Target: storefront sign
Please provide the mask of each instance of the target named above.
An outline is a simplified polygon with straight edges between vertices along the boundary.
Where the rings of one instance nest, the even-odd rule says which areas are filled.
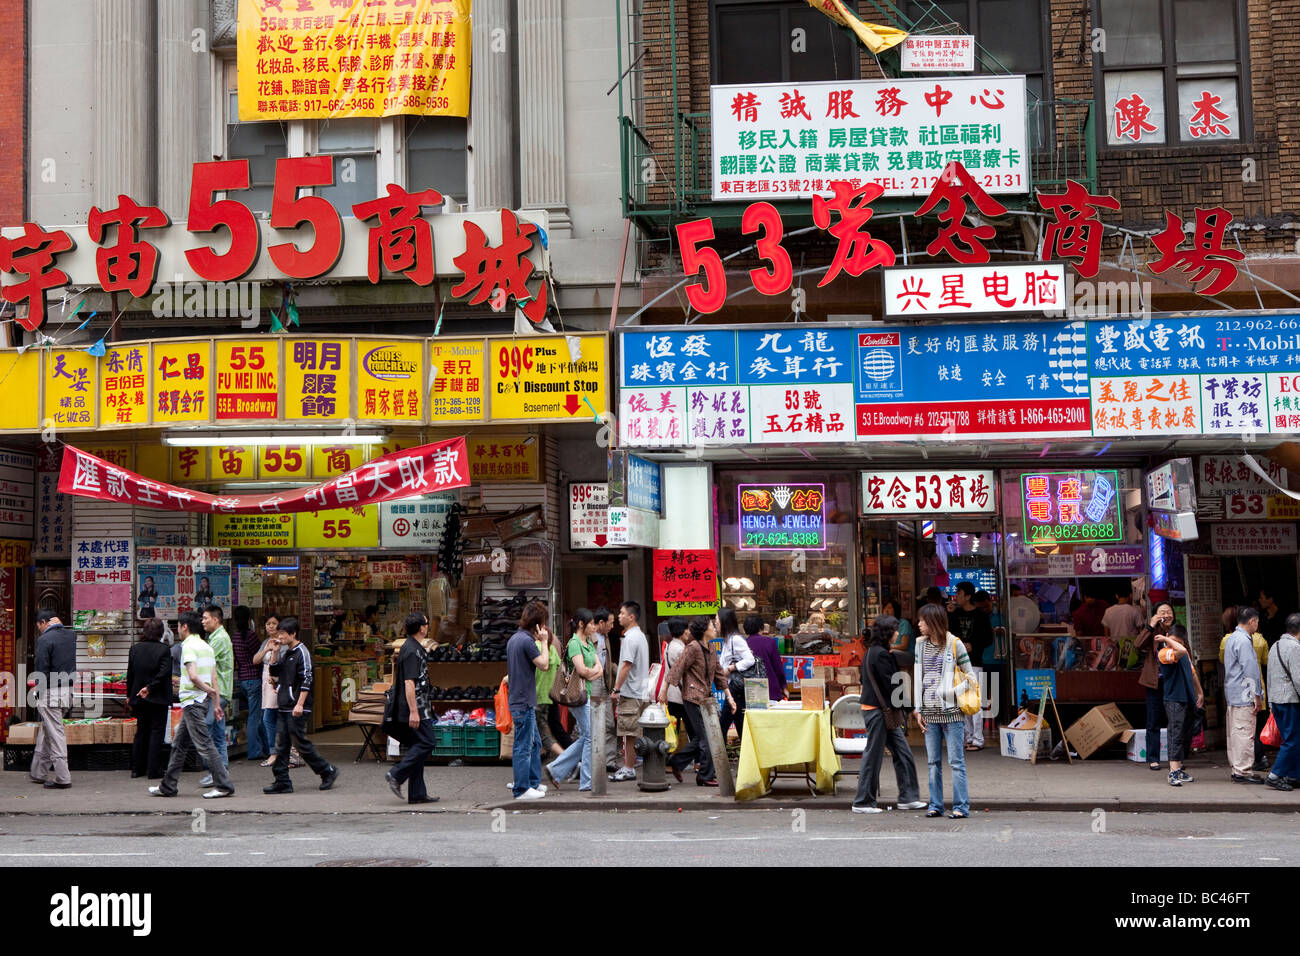
[[[1123,540],[1123,535],[1119,496],[1118,474],[1115,470],[1100,471],[1034,472],[1021,474],[1021,486],[1025,542],[1031,544],[1118,542]]]
[[[1225,516],[1230,519],[1242,519],[1295,520],[1300,519],[1300,502],[1286,495],[1254,493],[1250,494],[1237,494],[1225,496]]]
[[[43,364],[44,398],[44,418],[60,429],[94,428],[97,423],[97,360],[84,351],[75,349],[63,349],[50,351]]]
[[[66,445],[59,485],[61,493],[167,510],[235,514],[287,513],[326,510],[370,504],[466,486],[469,482],[464,438],[455,438],[381,456],[341,476],[310,487],[258,495],[214,495],[150,480]]]
[[[1067,291],[1065,264],[1056,262],[1042,262],[1030,264],[1006,264],[969,266],[951,265],[883,269],[885,314],[887,318],[912,318],[934,316],[1058,312],[1066,302]]]
[[[1220,560],[1214,556],[1184,554],[1184,580],[1187,614],[1187,627],[1192,645],[1191,650],[1196,659],[1213,660],[1217,658],[1219,644],[1222,637],[1222,593]]]
[[[661,479],[661,466],[657,463],[627,453],[625,457],[625,474],[626,503],[630,508],[662,515]]]
[[[739,548],[743,550],[825,550],[827,545],[825,511],[825,485],[818,483],[799,484],[742,484],[738,486]]]
[[[1285,555],[1297,553],[1296,525],[1292,524],[1268,524],[1244,522],[1232,522],[1212,525],[1211,534],[1211,546],[1214,554],[1221,556],[1248,555]]]
[[[1274,491],[1274,487],[1249,468],[1241,456],[1231,455],[1227,456],[1198,456],[1196,460],[1196,470],[1200,495],[1208,496],[1223,495],[1245,495],[1259,493],[1268,494]],[[1273,461],[1257,457],[1255,459],[1260,466],[1278,486],[1287,487],[1287,473],[1284,467]]]
[[[610,545],[608,505],[608,483],[570,483],[569,488],[570,549],[599,549]]]
[[[1124,576],[1143,574],[1146,569],[1146,558],[1145,549],[1142,545],[1124,546],[1112,546],[1078,547],[1073,554],[1074,564],[1073,572],[1075,576]]]
[[[151,411],[151,423],[157,425],[191,422],[209,422],[213,417],[212,340],[189,342],[151,342],[152,363],[147,401]],[[246,353],[242,363],[247,364]]]
[[[356,341],[357,361],[355,380],[355,398],[356,418],[363,420],[388,420],[418,423],[424,421],[425,365],[424,346],[421,340],[387,341],[360,339]]]
[[[1145,479],[1148,507],[1154,510],[1168,512],[1195,511],[1197,507],[1195,488],[1195,472],[1191,458],[1181,458],[1169,461],[1147,473]]]
[[[467,437],[470,467],[471,483],[476,484],[499,482],[537,482],[542,480],[540,465],[540,441],[538,435],[472,434]]]
[[[348,339],[298,339],[285,342],[285,418],[296,421],[325,421],[349,418],[351,385],[355,378],[352,372],[352,341]],[[410,389],[411,393],[418,409],[418,389]],[[407,410],[404,394],[401,411]]]
[[[438,495],[415,501],[384,502],[380,506],[380,544],[387,548],[408,548],[418,550],[436,550],[440,545],[448,513],[455,502],[455,495]]]
[[[149,420],[150,409],[147,382],[151,366],[149,344],[141,343],[106,350],[102,367],[102,378],[100,390],[100,420],[104,426],[146,424]]]
[[[541,421],[595,419],[607,411],[607,357],[606,338],[602,335],[496,338],[489,340],[489,377],[491,417],[495,420]]]
[[[717,572],[717,555],[710,549],[676,549],[672,550],[654,550],[653,555],[653,598],[657,601],[706,601],[714,599],[720,593]]]
[[[0,535],[31,539],[33,535],[36,500],[35,472],[36,460],[33,455],[0,449]]]
[[[89,612],[123,611],[131,607],[134,576],[134,545],[131,537],[75,537],[72,542],[72,604],[74,613]]]
[[[296,547],[300,549],[372,548],[379,547],[379,505],[370,505],[358,507],[320,511],[304,511],[294,515],[295,525]]]
[[[974,37],[970,35],[913,35],[905,37],[901,50],[901,72],[972,72],[975,68],[974,58],[975,48]]]
[[[239,120],[252,121],[381,117],[405,114],[467,117],[469,109],[471,42],[470,0],[334,0],[330,3],[268,3],[263,0],[240,0],[237,31]]]
[[[662,618],[676,616],[686,617],[699,616],[709,616],[717,613],[721,606],[720,592],[718,597],[711,601],[657,601],[657,615]]]
[[[1151,526],[1156,535],[1162,538],[1181,541],[1192,541],[1198,539],[1199,534],[1195,512],[1150,512]]]
[[[482,340],[436,340],[430,344],[430,373],[433,379],[430,389],[430,413],[433,420],[450,422],[477,421],[486,418],[484,356],[484,344]]]
[[[220,339],[215,344],[215,417],[218,421],[241,420],[263,421],[278,419],[279,339],[265,338],[245,340]]]
[[[866,515],[995,513],[997,509],[995,476],[992,470],[953,471],[949,469],[932,471],[862,472],[862,513]]]
[[[611,505],[608,510],[609,534],[609,541],[611,545],[619,547],[640,547],[657,548],[659,544],[659,518],[652,513],[623,505]]]
[[[295,526],[293,514],[227,514],[217,513],[212,516],[213,544],[220,548],[248,550],[268,550],[293,548],[295,544]]]
[[[923,195],[936,185],[947,161],[978,153],[978,182],[989,193],[1027,193],[1029,186],[1024,76],[999,76],[992,85],[989,78],[902,79],[711,86],[712,172],[713,200],[808,197],[828,193],[834,179],[878,184],[887,196]]]
[[[136,597],[137,616],[141,618],[157,617],[175,619],[178,613],[186,611],[202,611],[207,605],[216,604],[228,615],[232,612],[232,570],[229,548],[200,548],[164,546],[139,548],[136,553],[138,586]]]
[[[1021,669],[1017,668],[1016,675],[1015,700],[1022,703],[1027,699],[1031,704],[1041,701],[1044,692],[1050,692],[1054,699],[1057,694],[1055,677],[1056,673],[1055,669]]]

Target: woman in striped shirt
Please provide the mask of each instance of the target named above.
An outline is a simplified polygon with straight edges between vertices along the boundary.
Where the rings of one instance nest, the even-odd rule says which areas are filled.
[[[962,641],[949,632],[947,614],[942,606],[931,604],[921,608],[918,614],[918,628],[922,638],[915,649],[914,690],[917,722],[924,732],[927,753],[929,802],[926,816],[932,818],[943,816],[942,758],[945,747],[953,781],[953,811],[947,815],[952,819],[966,819],[969,815],[969,798],[964,757],[964,716],[957,704],[957,696],[977,680]],[[964,675],[963,684],[955,686],[957,669]]]

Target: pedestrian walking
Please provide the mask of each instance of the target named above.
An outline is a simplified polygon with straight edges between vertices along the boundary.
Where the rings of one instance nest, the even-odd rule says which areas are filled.
[[[712,754],[705,728],[703,708],[715,687],[724,692],[728,705],[733,706],[732,694],[718,658],[708,645],[716,634],[714,618],[696,617],[691,620],[684,635],[685,648],[681,656],[668,673],[660,693],[660,703],[666,703],[668,686],[678,686],[681,691],[690,741],[680,747],[668,758],[668,766],[678,783],[683,782],[682,769],[697,763],[697,786],[718,786],[715,774],[715,761],[726,760],[726,753]]]
[[[146,776],[150,779],[162,779],[164,769],[161,758],[167,720],[171,702],[171,649],[162,643],[163,621],[153,616],[143,622],[141,637],[130,649],[126,677],[128,706],[136,722],[133,744],[131,778]]]
[[[1267,651],[1267,645],[1262,636],[1257,634],[1260,613],[1253,607],[1243,606],[1237,611],[1235,628],[1222,640],[1220,652],[1224,668],[1224,687],[1227,722],[1227,747],[1231,780],[1236,783],[1263,783],[1264,779],[1252,773],[1255,760],[1256,716],[1264,710],[1264,688],[1263,675],[1254,641],[1256,636]]]
[[[1174,787],[1195,781],[1183,768],[1193,736],[1196,711],[1204,706],[1204,695],[1199,680],[1191,663],[1186,630],[1181,624],[1170,624],[1168,633],[1156,637],[1160,670],[1163,683],[1164,703],[1168,725],[1169,784]]]
[[[982,677],[986,650],[990,652],[995,644],[990,615],[975,604],[976,590],[970,581],[960,581],[957,585],[953,608],[948,615],[948,620],[954,634],[961,640],[972,663],[972,670],[978,682]],[[985,742],[983,731],[984,716],[982,711],[972,715],[963,715],[965,750],[972,752],[982,750]]]
[[[957,704],[957,697],[978,682],[964,645],[956,636],[948,631],[948,615],[942,606],[929,604],[920,609],[917,622],[922,640],[918,642],[913,683],[915,702],[914,716],[924,733],[927,754],[929,799],[926,816],[933,819],[944,815],[942,765],[945,749],[953,781],[953,809],[947,816],[952,819],[969,818],[969,793],[964,753],[965,731],[965,716]],[[964,679],[957,683],[958,670]]]
[[[228,768],[228,740],[224,714],[229,712],[233,695],[234,679],[234,659],[232,641],[223,624],[223,610],[219,605],[209,604],[203,609],[201,621],[208,643],[212,648],[216,664],[216,681],[220,692],[221,716],[214,707],[209,709],[209,732],[223,763]],[[209,772],[200,782],[200,786],[211,786],[214,782],[213,774]],[[211,766],[204,766],[211,772]]]
[[[1154,771],[1160,770],[1161,729],[1168,726],[1164,702],[1164,684],[1158,658],[1160,648],[1159,639],[1167,634],[1174,621],[1173,609],[1168,603],[1157,604],[1155,612],[1140,631],[1135,640],[1135,648],[1145,655],[1138,683],[1144,688],[1146,709],[1145,737],[1149,768]]]
[[[579,771],[579,792],[591,790],[591,727],[590,722],[591,706],[590,699],[592,682],[602,676],[594,641],[596,628],[592,612],[585,608],[578,608],[569,626],[571,637],[565,651],[573,668],[586,683],[588,701],[579,706],[568,708],[577,726],[578,736],[559,756],[546,767],[547,773],[555,787],[570,780],[575,770]]]
[[[181,722],[175,732],[169,762],[163,777],[158,785],[149,787],[148,792],[154,796],[173,797],[177,796],[179,776],[190,753],[196,750],[212,770],[213,788],[202,794],[207,800],[234,795],[234,786],[209,731],[209,713],[214,711],[219,721],[224,719],[219,690],[216,684],[216,662],[212,648],[204,638],[202,620],[195,611],[185,611],[179,615],[178,632],[181,639],[181,674],[178,697],[182,710]]]
[[[666,623],[669,639],[664,648],[663,657],[663,665],[669,672],[685,651],[686,643],[684,636],[687,630],[687,621],[676,616]],[[683,730],[685,722],[685,708],[679,686],[669,686],[667,690],[666,703],[668,714],[676,721],[679,734]]]
[[[1300,613],[1293,613],[1286,618],[1284,633],[1268,652],[1268,696],[1271,703],[1273,718],[1281,735],[1282,742],[1272,769],[1265,782],[1275,790],[1290,791],[1300,785]]]
[[[533,800],[545,797],[546,790],[541,781],[540,737],[537,725],[536,670],[550,668],[549,635],[546,626],[549,614],[547,608],[538,601],[531,601],[523,610],[518,629],[507,644],[507,665],[508,699],[513,728],[512,766],[514,778],[512,789],[515,799]]]
[[[37,639],[34,654],[34,700],[40,723],[30,771],[31,779],[49,789],[70,789],[71,779],[68,764],[66,738],[63,721],[72,704],[72,692],[77,671],[76,632],[64,626],[58,614],[47,609],[36,614]]]
[[[897,805],[900,810],[919,809],[927,805],[919,799],[919,782],[911,750],[906,738],[906,715],[901,706],[905,698],[899,689],[902,683],[897,659],[890,650],[896,634],[897,622],[892,616],[878,615],[871,625],[867,655],[863,662],[860,701],[867,743],[862,756],[857,792],[850,810],[856,813],[882,813],[878,803],[880,771],[886,744],[891,753],[899,795]]]
[[[721,730],[724,743],[733,720],[737,730],[738,740],[743,741],[743,727],[745,703],[745,679],[752,674],[757,674],[754,655],[740,629],[735,611],[730,608],[723,608],[718,615],[718,633],[724,636],[720,656],[723,676],[727,676],[733,702],[728,704],[721,715]]]
[[[602,677],[594,683],[592,700],[594,725],[594,709],[602,705],[605,709],[605,745],[606,771],[612,773],[617,770],[621,762],[619,758],[619,744],[616,732],[616,715],[610,693],[618,675],[617,655],[612,652],[609,636],[614,624],[612,612],[602,606],[593,611],[593,617],[596,628],[595,640],[599,662],[602,669]]]
[[[262,710],[262,683],[260,669],[254,659],[263,642],[259,637],[248,606],[239,605],[233,609],[230,639],[233,651],[234,669],[234,678],[244,695],[247,711],[245,726],[246,743],[246,760],[259,761],[271,754],[272,745],[267,739]]]
[[[285,794],[294,792],[290,774],[290,750],[294,745],[307,764],[321,779],[319,790],[330,790],[339,776],[339,770],[322,757],[308,737],[311,692],[313,688],[313,670],[311,654],[298,639],[298,623],[296,618],[286,617],[279,622],[278,636],[281,646],[276,663],[271,665],[272,675],[277,678],[277,693],[278,713],[276,761],[273,765],[274,783],[262,789],[266,794]]]
[[[406,637],[394,665],[397,722],[406,724],[414,735],[398,765],[384,775],[392,792],[401,799],[401,785],[407,784],[407,804],[421,804],[437,802],[440,797],[428,795],[424,777],[425,762],[436,746],[436,735],[430,700],[427,642],[429,631],[429,618],[421,612],[412,612],[405,617],[404,626]]]
[[[609,777],[612,782],[636,780],[636,756],[634,741],[640,734],[639,718],[649,702],[649,649],[646,637],[640,627],[641,607],[636,601],[626,601],[619,608],[618,621],[624,632],[620,642],[619,671],[610,695],[615,707],[618,735],[623,741],[624,765]]]

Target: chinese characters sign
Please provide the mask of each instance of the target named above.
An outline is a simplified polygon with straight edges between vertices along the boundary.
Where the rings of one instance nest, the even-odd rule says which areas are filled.
[[[79,537],[72,540],[72,604],[74,612],[120,611],[131,607],[134,575],[133,554],[133,541],[130,537],[95,538]],[[64,457],[71,460],[74,456],[70,454]]]
[[[447,516],[455,502],[454,495],[436,495],[415,500],[388,502],[380,504],[380,542],[383,547],[399,547],[426,550],[435,550],[441,542]]]
[[[279,340],[263,338],[254,340],[216,340],[215,410],[217,420],[275,420],[278,416],[278,396]]]
[[[467,436],[471,481],[476,484],[486,482],[535,482],[541,480],[539,453],[540,442],[537,435],[519,435],[486,434]]]
[[[653,599],[657,601],[687,602],[696,601],[707,602],[718,600],[717,557],[711,549],[655,550],[653,552]]]
[[[431,373],[433,377],[429,401],[431,413],[435,420],[480,420],[485,417],[483,356],[484,346],[483,341],[434,341],[430,347]]]
[[[264,549],[291,548],[295,546],[295,532],[294,515],[274,513],[270,514],[215,514],[212,519],[213,541],[216,547],[238,549]]]
[[[713,200],[805,197],[829,194],[835,180],[878,185],[886,196],[925,195],[935,186],[948,162],[960,162],[987,192],[1028,193],[1029,167],[1026,143],[1025,82],[1022,76],[730,85],[711,87]]]
[[[963,266],[884,269],[884,299],[886,316],[915,318],[934,315],[977,315],[985,313],[1005,313],[1057,311],[1065,304],[1067,290],[1064,264],[1059,263],[1038,263],[1031,265],[1003,264],[988,266]]]
[[[570,549],[602,548],[610,544],[609,529],[609,487],[606,482],[593,483],[572,483],[569,487]]]
[[[1233,521],[1235,522],[1212,524],[1211,540],[1213,553],[1220,556],[1243,555],[1280,555],[1297,553],[1297,537],[1295,524],[1270,524]]]
[[[909,36],[903,41],[901,65],[901,72],[972,72],[975,68],[975,41],[972,35],[935,35],[931,36]]]
[[[822,483],[769,485],[744,484],[738,485],[739,548],[743,550],[781,550],[788,549],[821,550],[826,548],[825,488]]]
[[[1197,456],[1196,464],[1199,492],[1203,496],[1234,495],[1243,495],[1255,493],[1269,494],[1275,489],[1249,468],[1241,456]],[[1286,468],[1275,461],[1255,459],[1274,482],[1281,487],[1288,487]]]
[[[467,117],[469,106],[471,31],[469,0],[240,0],[237,32],[239,117],[241,121],[383,117],[402,113]]]
[[[324,340],[304,339],[287,341],[285,349],[285,418],[292,420],[315,421],[349,418],[349,385],[353,378],[351,368],[352,341],[344,339]],[[414,419],[419,416],[419,388],[410,388],[408,393],[415,413],[397,416]],[[397,412],[407,412],[406,394],[402,394]]]
[[[36,461],[33,455],[0,449],[0,536],[28,539],[32,538],[36,490],[34,482]]]
[[[182,611],[202,611],[207,604],[218,604],[227,615],[231,610],[231,564],[229,550],[220,548],[161,547],[142,547],[135,552],[138,564],[137,616],[141,618],[159,617],[173,619]]]
[[[528,337],[493,340],[490,345],[491,416],[495,420],[554,420],[594,418],[606,412],[606,357],[604,336]]]
[[[862,511],[863,515],[995,513],[997,508],[994,473],[988,470],[943,471],[869,472],[862,473]]]
[[[356,398],[357,418],[367,420],[371,419],[418,422],[424,421],[424,348],[420,341],[386,342],[360,339],[356,344],[357,351]]]
[[[1028,545],[1065,543],[1118,542],[1123,540],[1117,471],[1113,470],[1099,471],[1047,472],[1025,473],[1021,475],[1021,486],[1025,541]]]

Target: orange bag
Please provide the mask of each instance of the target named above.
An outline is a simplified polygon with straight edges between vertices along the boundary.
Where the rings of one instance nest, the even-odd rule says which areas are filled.
[[[503,735],[511,734],[513,727],[512,720],[509,708],[508,689],[508,677],[502,679],[498,690],[494,696],[495,720],[495,727]]]

